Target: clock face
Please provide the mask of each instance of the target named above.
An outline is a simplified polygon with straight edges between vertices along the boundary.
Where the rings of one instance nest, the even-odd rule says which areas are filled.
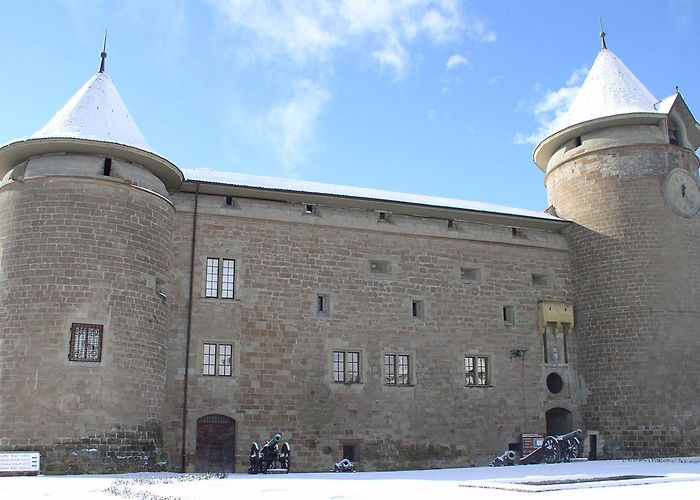
[[[682,169],[673,169],[667,176],[664,185],[664,194],[673,211],[682,216],[689,218],[695,216],[700,208],[700,191],[694,178],[690,173]]]

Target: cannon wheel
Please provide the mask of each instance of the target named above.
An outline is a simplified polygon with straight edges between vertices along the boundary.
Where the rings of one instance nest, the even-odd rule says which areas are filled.
[[[578,438],[574,437],[564,443],[562,447],[562,460],[565,462],[569,462],[574,459],[578,458],[580,451],[580,442]]]
[[[561,461],[559,445],[558,441],[552,436],[547,436],[543,443],[543,453],[544,459],[546,463],[556,463]]]
[[[249,456],[250,460],[250,464],[248,472],[251,474],[256,474],[259,472],[260,460],[260,450],[258,444],[255,442],[253,442]]]
[[[290,465],[291,452],[291,448],[288,442],[282,444],[278,459],[280,463],[281,468],[285,469],[287,474],[289,473]]]

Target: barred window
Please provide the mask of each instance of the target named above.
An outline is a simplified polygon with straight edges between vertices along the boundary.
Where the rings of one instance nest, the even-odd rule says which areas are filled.
[[[333,351],[333,381],[340,383],[359,383],[360,381],[359,373],[360,365],[360,353],[356,351]]]
[[[484,356],[467,356],[464,358],[465,378],[465,386],[485,386],[489,384],[488,362],[488,358]]]
[[[202,374],[208,376],[232,376],[232,360],[233,348],[232,344],[203,343],[203,365]]]
[[[384,358],[385,376],[385,385],[410,385],[410,356],[405,354],[385,354]]]
[[[103,331],[103,325],[77,323],[73,323],[71,327],[71,334],[69,360],[75,361],[100,362],[101,358]]]
[[[214,298],[233,299],[235,292],[235,260],[231,259],[207,258],[206,267],[205,290],[205,297],[210,298]]]

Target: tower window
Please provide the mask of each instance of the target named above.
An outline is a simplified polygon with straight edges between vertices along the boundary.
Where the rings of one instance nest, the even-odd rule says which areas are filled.
[[[387,212],[381,211],[379,211],[377,215],[377,221],[380,222],[388,222],[388,216]]]
[[[233,206],[234,206],[234,202],[233,197],[234,196],[228,195],[226,196],[225,197],[225,205],[230,207]]]
[[[384,358],[385,378],[385,385],[410,385],[410,356],[406,354],[385,354]]]
[[[103,175],[106,176],[111,176],[112,166],[112,158],[108,157],[104,159],[103,170]]]
[[[667,121],[668,125],[667,127],[668,129],[669,143],[675,145],[680,145],[680,136],[678,128],[674,120],[669,117]]]
[[[360,363],[360,353],[356,351],[333,351],[333,358],[332,362],[333,368],[333,381],[337,383],[359,383],[360,381],[359,373]]]
[[[305,204],[304,213],[307,214],[313,214],[314,212],[314,208],[315,208],[313,204]]]
[[[488,357],[484,356],[465,356],[464,360],[465,378],[465,386],[487,386],[489,382]]]
[[[322,294],[318,294],[316,297],[316,306],[317,316],[322,317],[328,317],[330,314],[330,299],[328,295]]]
[[[203,367],[202,374],[206,376],[232,376],[232,362],[233,344],[203,343]]]
[[[575,139],[575,147],[578,147],[582,145],[582,138],[581,136],[577,136]]]
[[[74,361],[97,362],[101,362],[101,356],[103,332],[103,325],[77,323],[73,323],[71,327],[71,332],[69,360]]]

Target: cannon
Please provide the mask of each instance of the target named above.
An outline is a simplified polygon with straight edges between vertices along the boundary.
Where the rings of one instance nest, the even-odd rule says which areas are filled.
[[[248,471],[249,474],[268,473],[289,473],[290,465],[291,448],[289,443],[285,442],[280,446],[279,444],[282,438],[279,433],[272,437],[261,449],[257,442],[253,442],[250,453],[250,465]]]
[[[355,466],[349,459],[345,458],[334,465],[333,472],[355,472]]]
[[[499,466],[511,466],[516,464],[516,453],[511,450],[507,450],[502,454],[494,458],[490,464],[488,464],[492,467]]]
[[[581,450],[581,444],[580,440],[582,433],[582,429],[578,429],[563,435],[547,436],[540,447],[520,459],[519,463],[524,464],[541,463],[539,462],[551,463],[568,462],[578,457]]]

